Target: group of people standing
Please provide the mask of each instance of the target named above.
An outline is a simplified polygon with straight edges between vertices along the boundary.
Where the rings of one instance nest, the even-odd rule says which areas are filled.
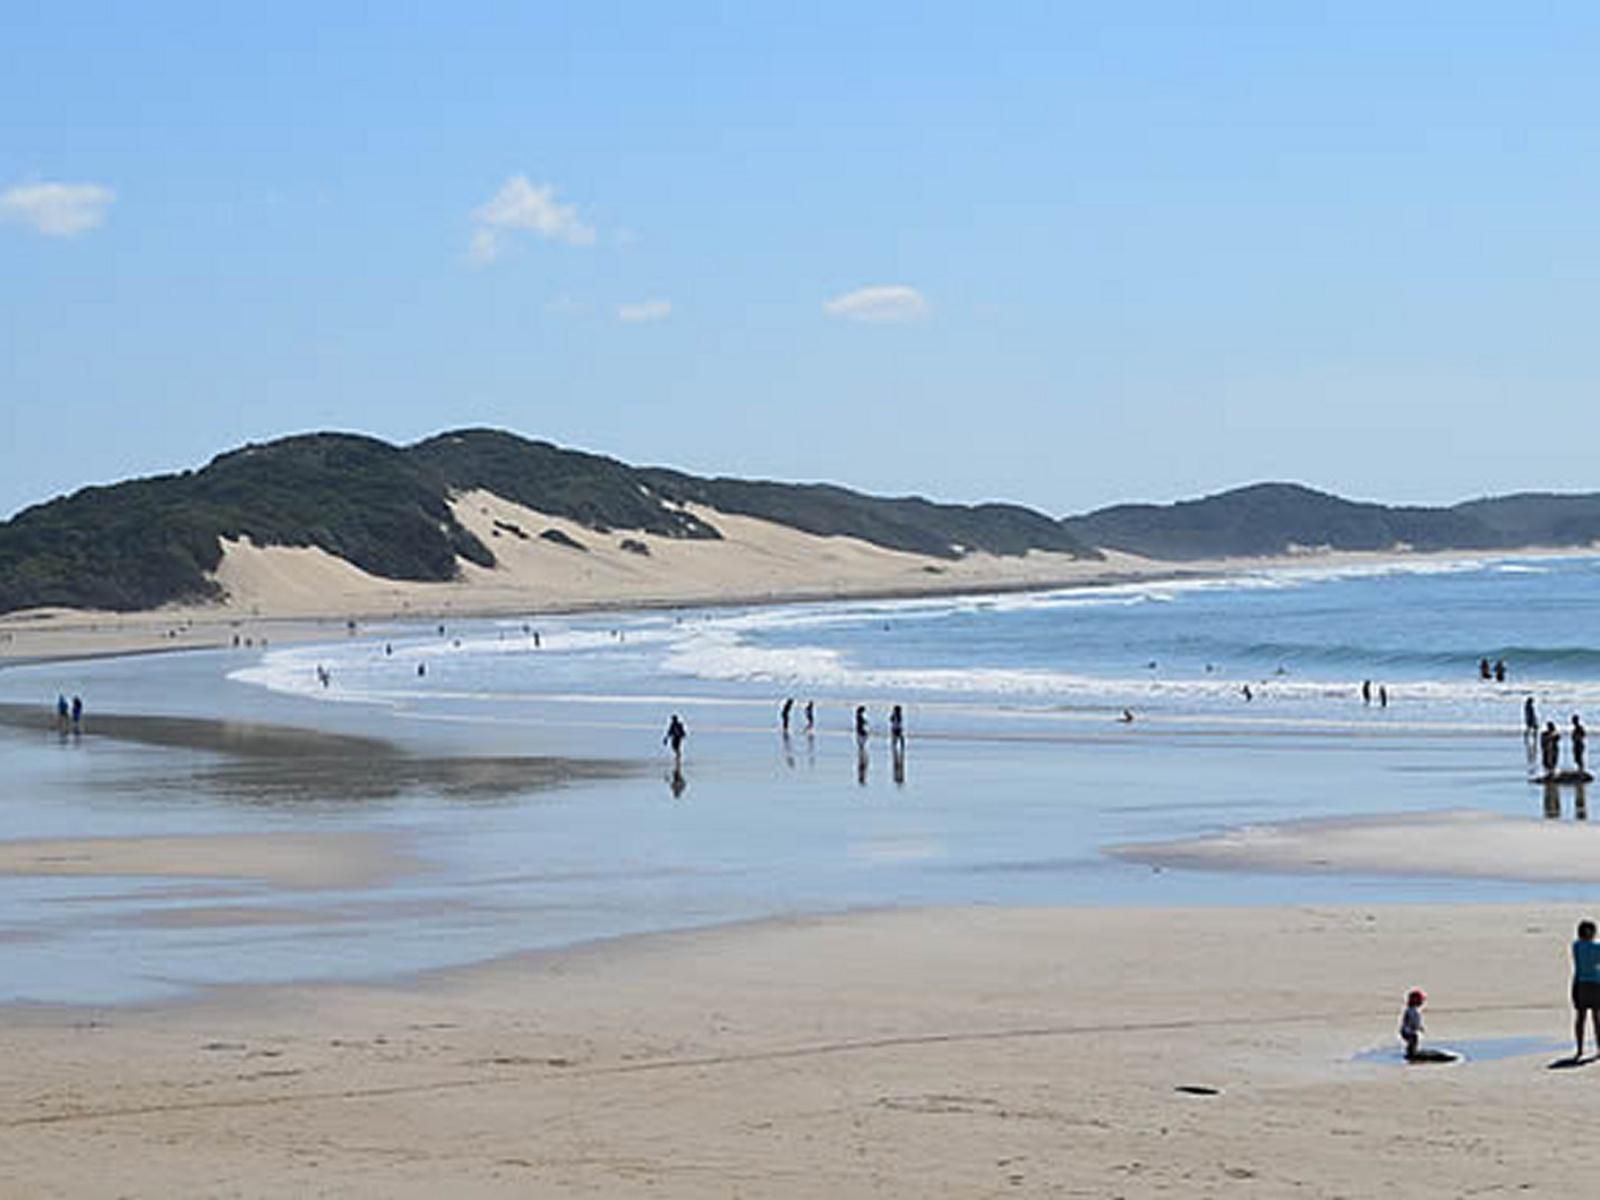
[[[1541,730],[1533,696],[1527,696],[1524,703],[1524,736],[1530,747],[1530,758],[1533,744],[1537,741],[1540,763],[1546,779],[1552,778],[1560,772],[1560,751],[1562,735],[1553,721],[1547,720]],[[1574,769],[1580,776],[1586,774],[1586,749],[1587,731],[1577,713],[1571,715],[1570,740]]]
[[[69,732],[81,734],[84,706],[80,696],[74,695],[69,702],[64,694],[58,694],[56,705],[57,727],[59,732],[64,735]]]

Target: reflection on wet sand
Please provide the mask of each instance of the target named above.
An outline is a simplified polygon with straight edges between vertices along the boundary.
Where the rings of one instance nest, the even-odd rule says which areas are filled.
[[[499,798],[590,779],[620,778],[638,772],[638,765],[622,761],[541,756],[489,757],[415,756],[384,740],[274,725],[180,717],[96,713],[85,736],[110,738],[133,743],[221,755],[221,762],[205,762],[182,774],[181,783],[237,800],[272,803],[320,800],[386,800],[417,791],[461,799]],[[50,712],[31,706],[0,704],[0,726],[48,732],[53,726]],[[170,776],[148,780],[146,786],[170,787],[176,780]]]

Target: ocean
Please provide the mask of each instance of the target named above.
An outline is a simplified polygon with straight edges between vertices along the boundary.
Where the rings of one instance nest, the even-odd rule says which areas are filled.
[[[1288,820],[1462,808],[1546,821],[1520,732],[1524,696],[1563,727],[1572,712],[1600,711],[1600,557],[1530,557],[1277,569],[1232,577],[992,595],[363,625],[312,644],[20,666],[0,671],[0,701],[49,708],[58,692],[85,697],[88,732],[81,740],[0,726],[9,779],[0,807],[7,838],[364,830],[391,835],[424,865],[373,887],[287,891],[244,880],[0,877],[0,937],[8,962],[0,999],[92,1004],[151,999],[229,983],[399,976],[543,947],[730,921],[897,905],[1048,904],[1183,905],[1588,899],[1600,888],[1436,877],[1162,871],[1105,855],[1104,847]],[[96,736],[95,716],[112,712],[264,723],[385,739],[407,754],[460,762],[447,787],[424,775],[360,789],[285,768],[236,770],[223,750]],[[495,761],[543,756],[613,760],[622,775],[524,790]],[[682,768],[676,772],[661,737],[673,712],[690,730]],[[892,752],[886,714],[897,703],[906,713],[906,751]],[[1483,658],[1507,664],[1505,684],[1479,679]],[[859,748],[851,727],[861,705],[871,732]],[[794,697],[790,735],[780,732],[779,704]]]

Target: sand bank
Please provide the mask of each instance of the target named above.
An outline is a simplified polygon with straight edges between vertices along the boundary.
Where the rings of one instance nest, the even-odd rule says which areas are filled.
[[[403,987],[338,987],[229,993],[200,1003],[135,1011],[14,1010],[0,1029],[0,1123],[7,1146],[0,1191],[19,1196],[358,1196],[855,1197],[1091,1196],[1584,1194],[1589,1159],[1573,1146],[1591,1117],[1597,1067],[1547,1071],[1568,1031],[1566,946],[1575,911],[1531,908],[1103,911],[983,910],[900,912],[757,925],[622,942],[492,965]],[[1440,1044],[1523,1038],[1514,1054],[1434,1069],[1352,1059],[1373,1046],[1389,1046],[1405,988],[1429,989],[1428,1032]]]
[[[1478,810],[1300,821],[1274,825],[1253,825],[1202,838],[1113,846],[1107,853],[1151,865],[1207,869],[1460,877],[1536,882],[1600,882],[1600,828],[1586,823],[1516,819]]]
[[[256,834],[57,839],[0,841],[0,876],[112,876],[251,879],[290,888],[329,888],[366,886],[418,867],[419,862],[399,849],[394,838],[375,832],[340,831],[311,834],[265,833]]]

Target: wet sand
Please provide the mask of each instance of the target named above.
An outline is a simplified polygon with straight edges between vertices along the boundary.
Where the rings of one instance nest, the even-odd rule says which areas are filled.
[[[1155,866],[1222,870],[1391,875],[1411,877],[1422,875],[1535,882],[1600,883],[1600,827],[1583,822],[1529,821],[1479,810],[1325,819],[1241,827],[1210,836],[1172,841],[1128,844],[1106,848],[1110,855]]]
[[[108,738],[167,749],[195,751],[217,756],[215,761],[188,766],[190,781],[209,790],[255,798],[300,796],[339,801],[382,799],[425,788],[448,796],[477,797],[503,796],[591,779],[617,778],[640,772],[640,764],[629,761],[548,756],[425,756],[411,754],[383,739],[277,725],[200,718],[90,712],[80,734],[70,732],[63,737]],[[0,726],[46,734],[57,730],[56,715],[46,707],[0,703]]]
[[[107,1011],[17,1009],[0,1030],[0,1123],[7,1146],[0,1192],[24,1196],[380,1196],[835,1197],[1109,1196],[1583,1194],[1588,1166],[1572,1139],[1591,1119],[1596,1067],[1547,1070],[1568,1030],[1566,945],[1576,913],[1560,907],[1270,910],[927,910],[773,922],[602,944],[434,976],[403,987],[332,987],[229,991],[189,1004]],[[1431,1043],[1480,1040],[1521,1050],[1450,1066],[1413,1068],[1358,1055],[1391,1044],[1405,989],[1426,986]]]

